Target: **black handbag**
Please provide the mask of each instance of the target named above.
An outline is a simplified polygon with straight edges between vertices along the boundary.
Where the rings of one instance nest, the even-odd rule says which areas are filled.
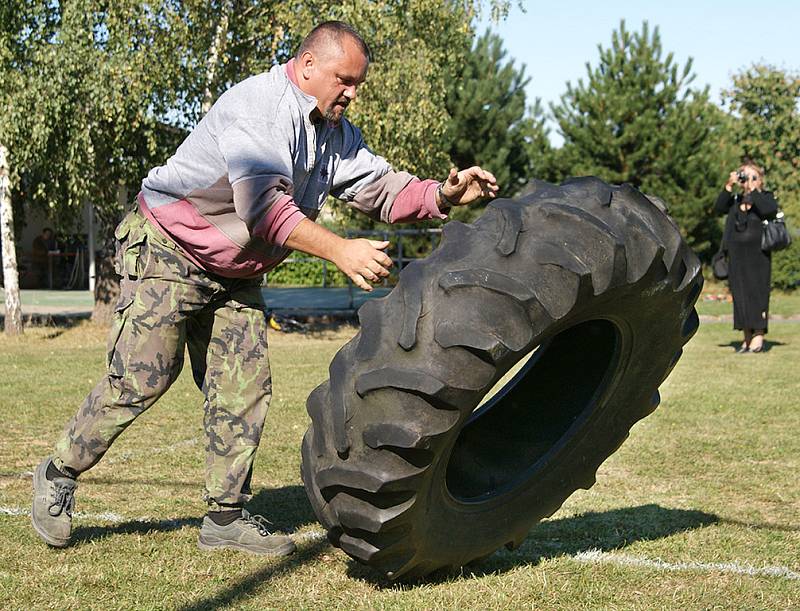
[[[784,249],[788,247],[791,243],[791,237],[784,220],[784,213],[780,210],[774,219],[764,220],[763,222],[761,246],[761,250],[767,253]]]
[[[713,276],[718,280],[724,280],[728,278],[729,274],[728,260],[726,251],[721,249],[712,257],[711,264]]]
[[[719,249],[712,257],[711,264],[712,273],[715,279],[720,280],[726,280],[729,276],[729,265],[727,249],[727,242],[731,221],[728,216],[725,223],[722,238]]]

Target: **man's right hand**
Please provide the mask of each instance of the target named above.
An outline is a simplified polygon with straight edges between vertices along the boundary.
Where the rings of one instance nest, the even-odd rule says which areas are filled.
[[[393,260],[383,251],[389,246],[390,242],[357,238],[344,240],[341,247],[333,254],[332,262],[360,288],[366,291],[372,291],[372,287],[369,283],[375,283],[389,275]]]
[[[378,282],[382,278],[388,276],[392,261],[384,251],[389,245],[389,241],[377,241],[360,238],[346,239],[339,236],[308,219],[303,219],[295,227],[284,244],[288,248],[295,249],[310,255],[323,258],[333,263],[360,288],[366,291],[372,291],[371,282]]]

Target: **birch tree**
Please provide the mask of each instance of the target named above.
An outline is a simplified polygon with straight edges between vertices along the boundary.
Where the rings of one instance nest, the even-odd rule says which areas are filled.
[[[85,200],[92,201],[100,225],[101,245],[95,296],[95,319],[106,319],[117,292],[116,280],[109,262],[113,246],[113,229],[123,213],[117,195],[119,185],[137,186],[145,172],[178,143],[175,134],[165,129],[158,118],[174,105],[169,81],[176,75],[173,64],[161,65],[160,54],[168,52],[170,37],[162,35],[168,25],[164,9],[128,0],[108,4],[93,0],[74,0],[68,3],[31,3],[17,0],[16,22],[5,23],[3,75],[4,87],[0,93],[5,111],[0,118],[0,131],[14,153],[14,198],[38,209],[62,232],[78,231]]]
[[[7,149],[0,143],[0,239],[2,243],[3,278],[4,282],[5,304],[5,311],[4,330],[7,335],[18,335],[23,333],[23,327],[18,278],[18,272],[15,249],[15,242],[13,218],[13,211],[11,205]]]
[[[216,76],[218,71],[220,56],[224,54],[229,31],[228,26],[231,13],[233,9],[231,0],[224,0],[219,7],[219,14],[217,18],[217,23],[206,63],[205,80],[205,85],[201,110],[202,115],[205,115],[210,109],[214,101],[214,95],[211,88],[216,82]]]

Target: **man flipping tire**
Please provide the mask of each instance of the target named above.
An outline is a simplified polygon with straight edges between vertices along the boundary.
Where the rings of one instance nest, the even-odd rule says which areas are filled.
[[[263,274],[277,265],[294,249],[329,260],[363,290],[389,274],[388,242],[342,238],[314,223],[329,193],[380,221],[393,223],[445,217],[449,207],[493,196],[498,189],[494,176],[478,167],[452,172],[443,183],[398,172],[367,148],[358,129],[342,117],[368,72],[369,48],[355,30],[342,22],[325,22],[310,32],[292,61],[241,82],[223,94],[165,165],[152,170],[143,182],[135,207],[117,228],[117,271],[122,280],[110,338],[106,373],[65,428],[52,456],[35,468],[32,520],[37,533],[52,547],[69,545],[77,478],[100,460],[117,436],[167,390],[179,374],[187,346],[194,379],[205,395],[204,424],[206,435],[206,497],[209,507],[198,538],[201,549],[231,548],[260,554],[283,555],[295,549],[289,537],[269,533],[261,516],[251,516],[242,507],[251,497],[252,468],[272,391],[267,355],[267,325],[260,285]]]

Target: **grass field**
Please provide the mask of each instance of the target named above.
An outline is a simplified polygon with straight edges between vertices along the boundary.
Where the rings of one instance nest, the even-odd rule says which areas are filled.
[[[662,389],[661,408],[634,428],[628,441],[600,469],[595,487],[572,496],[556,514],[533,529],[521,548],[512,552],[503,550],[477,566],[417,584],[390,584],[327,544],[306,500],[299,476],[299,444],[308,422],[303,401],[312,388],[327,377],[327,363],[353,330],[310,336],[276,333],[271,336],[275,396],[257,463],[252,510],[266,514],[279,529],[294,532],[299,551],[289,558],[272,560],[231,552],[203,553],[196,548],[197,529],[202,515],[203,452],[201,396],[185,373],[169,393],[122,436],[99,465],[80,479],[73,546],[61,551],[48,549],[35,535],[29,523],[31,472],[102,371],[106,330],[87,324],[71,329],[31,329],[23,339],[0,338],[0,408],[6,428],[0,448],[0,592],[7,608],[154,609],[384,608],[415,609],[476,608],[597,609],[793,609],[800,607],[800,384],[800,322],[775,322],[768,337],[770,350],[760,355],[735,355],[732,348],[740,339],[727,322],[704,323]]]

